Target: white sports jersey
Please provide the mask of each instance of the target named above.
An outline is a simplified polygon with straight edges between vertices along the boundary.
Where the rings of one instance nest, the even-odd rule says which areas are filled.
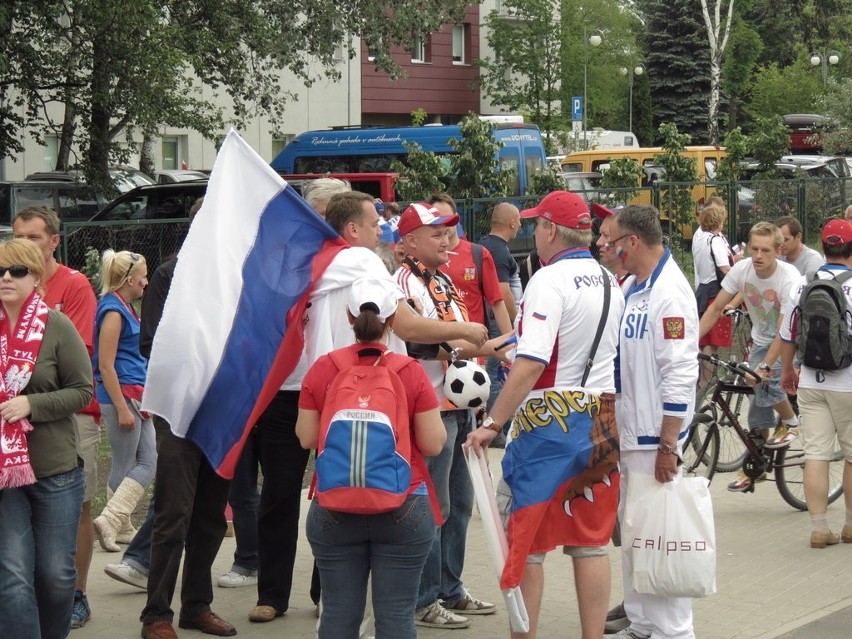
[[[581,255],[589,257],[561,259],[542,268],[530,279],[521,301],[516,321],[518,340],[516,356],[529,358],[546,364],[529,397],[541,396],[548,389],[582,389],[592,394],[614,392],[614,359],[617,351],[618,333],[618,321],[624,310],[624,298],[615,276],[606,271],[611,283],[611,293],[608,317],[585,387],[581,386],[593,339],[600,321],[603,305],[604,272],[586,250]]]
[[[409,269],[401,266],[394,274],[394,278],[401,289],[406,299],[413,298],[419,301],[425,317],[432,319],[440,319],[433,301],[425,285],[420,278]],[[445,362],[437,360],[419,360],[427,373],[436,391],[440,402],[444,403],[446,399],[443,389],[443,383],[445,367]],[[455,301],[451,299],[452,309],[458,321],[464,321],[464,316]]]
[[[616,403],[616,418],[620,434],[621,450],[637,450],[656,449],[659,445],[663,416],[670,416],[683,418],[679,441],[684,437],[692,417],[698,373],[698,319],[694,292],[672,257],[669,249],[665,253],[652,274],[645,282],[637,284],[634,275],[627,280],[631,285],[626,296],[625,311],[621,322],[619,352],[616,371],[616,386],[620,394]]]
[[[840,391],[847,392],[852,390],[852,367],[834,371],[823,371],[820,375],[821,382],[817,380],[817,371],[802,364],[798,387],[819,390]],[[808,279],[806,275],[794,286],[790,295],[782,310],[783,316],[782,326],[779,332],[781,339],[787,342],[793,341],[793,320],[794,310],[800,301],[801,294],[807,283]],[[826,279],[848,270],[846,266],[838,264],[825,264],[817,272],[820,278]],[[847,301],[847,308],[852,309],[852,288],[848,281],[843,286]]]
[[[792,287],[801,277],[795,267],[783,261],[776,260],[776,268],[772,275],[766,278],[761,278],[756,274],[751,258],[746,258],[734,265],[726,275],[722,283],[722,288],[732,294],[741,293],[752,323],[752,340],[756,346],[765,346],[771,343],[778,331],[778,324],[782,307],[789,297]]]
[[[352,246],[338,252],[316,283],[310,295],[308,308],[304,315],[305,329],[304,334],[305,344],[299,362],[294,370],[281,387],[281,390],[300,390],[303,377],[312,364],[320,357],[334,350],[348,346],[356,341],[346,313],[350,287],[357,280],[363,277],[375,279],[386,279],[390,285],[395,286],[393,280],[384,264],[376,253],[366,248]],[[388,350],[402,354],[407,354],[404,342],[391,332],[388,343]],[[398,297],[403,298],[401,289]]]

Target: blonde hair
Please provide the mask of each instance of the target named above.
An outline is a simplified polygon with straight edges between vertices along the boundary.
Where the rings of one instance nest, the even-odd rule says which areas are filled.
[[[140,254],[124,251],[116,252],[111,249],[106,249],[102,256],[101,279],[101,295],[117,290],[125,283],[140,266],[146,264],[145,258]]]
[[[38,278],[37,290],[42,295],[44,294],[43,283],[45,268],[45,260],[40,248],[33,241],[26,239],[12,239],[0,244],[0,264],[5,266],[22,265],[28,268],[32,274]]]
[[[713,204],[709,204],[701,209],[699,213],[699,222],[702,229],[706,231],[712,231],[723,227],[727,218],[727,212],[724,207]]]
[[[749,242],[751,244],[752,236],[757,235],[762,236],[773,237],[775,248],[779,248],[783,243],[783,236],[779,228],[775,225],[769,222],[762,221],[755,224],[751,229],[749,233]]]

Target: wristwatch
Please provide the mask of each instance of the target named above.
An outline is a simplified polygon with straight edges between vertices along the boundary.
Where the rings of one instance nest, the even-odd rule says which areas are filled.
[[[768,363],[762,362],[757,366],[758,370],[767,371],[768,371],[772,368],[767,364]]]
[[[485,418],[484,418],[479,428],[485,428],[493,431],[497,433],[502,432],[502,427],[498,424],[495,423],[493,419],[489,415]]]
[[[661,452],[665,454],[677,454],[677,447],[661,442],[660,443],[657,449]]]

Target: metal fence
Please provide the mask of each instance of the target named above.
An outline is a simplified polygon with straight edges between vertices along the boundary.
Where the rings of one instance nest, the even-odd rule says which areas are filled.
[[[798,178],[747,182],[657,183],[653,186],[634,189],[603,191],[599,189],[579,192],[588,202],[597,201],[609,206],[624,204],[650,204],[659,207],[662,193],[673,186],[690,188],[696,205],[690,219],[678,229],[668,221],[667,211],[661,211],[664,233],[671,238],[686,238],[686,242],[672,245],[682,257],[697,221],[698,206],[712,195],[720,195],[726,200],[729,213],[727,234],[732,243],[746,240],[750,227],[760,220],[772,221],[782,216],[793,215],[802,223],[806,242],[818,242],[820,229],[827,219],[842,215],[847,205],[852,204],[852,178],[831,179]],[[93,248],[99,253],[108,248],[134,251],[145,256],[150,274],[161,263],[180,248],[188,227],[188,219],[171,220],[136,220],[101,222],[70,222],[64,224],[60,249],[62,262],[76,269],[85,268],[87,251]],[[461,200],[457,202],[468,237],[475,241],[489,231],[492,210],[496,203],[509,199],[522,209],[534,206],[541,198],[537,196]],[[534,246],[531,224],[526,224],[511,245],[512,252],[517,255],[527,254]]]

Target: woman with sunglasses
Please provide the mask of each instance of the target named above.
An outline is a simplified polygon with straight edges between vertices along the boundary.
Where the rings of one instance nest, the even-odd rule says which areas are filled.
[[[134,533],[129,518],[154,477],[156,460],[155,433],[151,417],[139,409],[146,376],[147,360],[139,351],[140,319],[132,303],[142,297],[147,283],[147,266],[144,256],[131,252],[106,250],[102,259],[102,294],[95,316],[93,363],[97,397],[102,409],[102,417],[112,451],[112,462],[107,491],[113,493],[100,515],[94,521],[95,531],[102,549],[112,552],[119,552],[118,539],[128,544]]]
[[[74,414],[88,404],[92,395],[91,367],[85,345],[68,317],[47,307],[41,298],[45,269],[43,253],[31,240],[17,239],[0,244],[0,439],[0,621],[1,635],[21,639],[62,639],[69,633],[76,578],[75,557],[78,524],[84,495],[83,471],[76,452]]]

